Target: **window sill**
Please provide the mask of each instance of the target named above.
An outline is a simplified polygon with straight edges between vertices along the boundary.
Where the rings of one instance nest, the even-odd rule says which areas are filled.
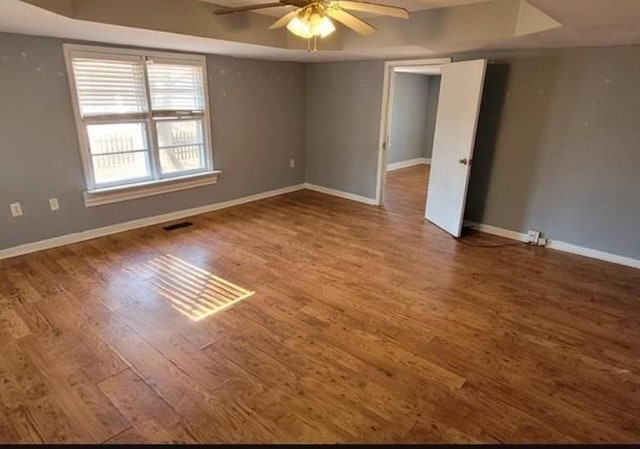
[[[130,200],[157,195],[204,186],[217,183],[218,177],[222,171],[213,171],[209,172],[169,179],[158,180],[154,181],[131,185],[87,191],[84,193],[85,207],[92,207]]]

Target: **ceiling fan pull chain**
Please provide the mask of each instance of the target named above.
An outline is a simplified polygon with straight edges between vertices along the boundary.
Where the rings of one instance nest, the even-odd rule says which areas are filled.
[[[310,53],[316,53],[317,51],[317,36],[310,37],[312,38],[307,39],[307,52]]]

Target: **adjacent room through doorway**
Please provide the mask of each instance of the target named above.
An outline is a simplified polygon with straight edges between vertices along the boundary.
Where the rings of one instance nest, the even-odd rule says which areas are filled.
[[[424,216],[429,172],[433,147],[440,86],[440,75],[434,74],[415,73],[416,68],[395,68],[393,84],[394,91],[389,118],[389,144],[387,156],[387,182],[385,186],[385,205],[390,211],[398,208],[416,210],[421,210]]]

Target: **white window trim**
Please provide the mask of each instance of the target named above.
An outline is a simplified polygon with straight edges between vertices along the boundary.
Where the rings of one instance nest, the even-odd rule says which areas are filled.
[[[70,89],[76,127],[80,148],[81,157],[87,189],[84,193],[85,207],[91,207],[173,192],[217,183],[218,177],[221,172],[213,168],[213,153],[207,69],[206,64],[206,57],[202,55],[156,51],[138,50],[134,49],[72,44],[63,44],[63,48]],[[80,112],[76,86],[72,63],[72,54],[86,52],[92,55],[100,54],[107,58],[127,57],[128,56],[157,58],[166,61],[174,61],[178,63],[193,63],[203,67],[203,78],[206,107],[203,119],[203,126],[205,150],[207,154],[206,169],[195,173],[173,175],[147,181],[106,188],[96,187],[93,183],[91,162],[89,152],[89,145]],[[145,76],[145,83],[148,82]]]
[[[125,186],[100,189],[84,192],[84,198],[86,207],[92,207],[151,196],[164,194],[213,184],[217,183],[218,177],[221,172],[213,170],[208,172],[203,172],[193,175],[164,179],[150,181],[136,184],[129,184]]]

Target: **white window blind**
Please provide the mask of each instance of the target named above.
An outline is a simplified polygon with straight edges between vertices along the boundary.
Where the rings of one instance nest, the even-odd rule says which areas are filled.
[[[152,109],[156,111],[177,110],[204,111],[205,106],[203,73],[201,66],[160,63],[150,60],[147,65],[149,85]]]
[[[79,57],[72,60],[80,111],[83,118],[100,115],[145,113],[147,109],[144,81],[144,72],[141,60],[135,61],[83,58]]]
[[[72,49],[66,53],[75,89],[75,99],[84,157],[88,188],[92,190],[166,179],[212,171],[212,159],[208,133],[205,67],[203,57],[189,57],[153,52],[154,56],[128,50],[121,54],[115,49],[103,49],[93,52],[84,48],[77,50]]]

